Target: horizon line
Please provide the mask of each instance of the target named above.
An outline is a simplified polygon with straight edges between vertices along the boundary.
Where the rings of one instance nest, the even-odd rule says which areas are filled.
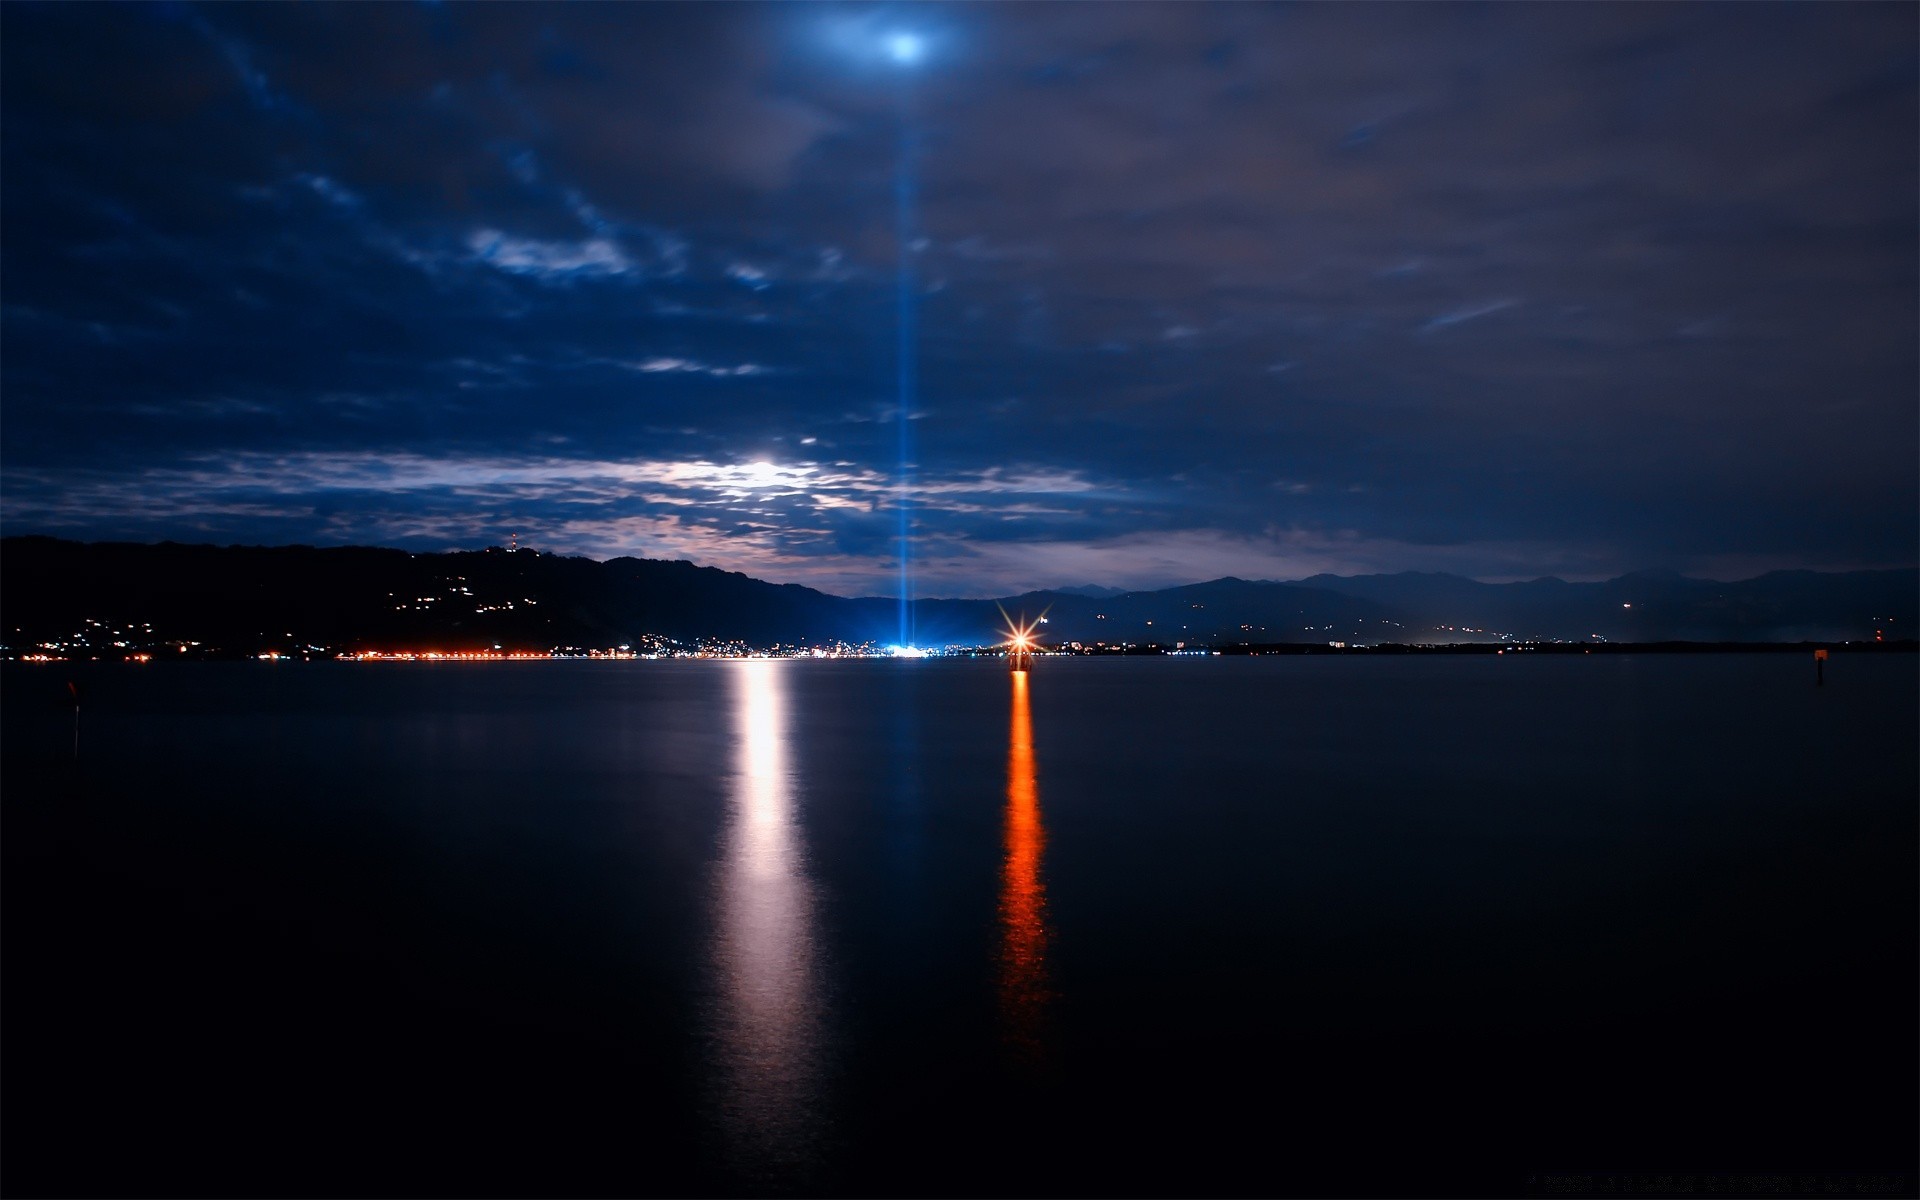
[[[1123,587],[1090,583],[1031,588],[995,595],[915,595],[908,598],[910,603],[987,601],[1039,594],[1078,595],[1073,589],[1089,587],[1110,588],[1113,597],[1077,596],[1086,599],[1101,599],[1174,590],[1228,581],[1271,586],[1309,586],[1314,579],[1347,580],[1410,575],[1454,579],[1492,587],[1544,582],[1577,585],[1614,582],[1636,576],[1652,576],[1704,583],[1740,584],[1773,575],[1799,573],[1826,575],[1920,571],[1920,562],[1904,566],[1834,568],[1782,567],[1729,578],[1690,574],[1669,568],[1639,568],[1612,575],[1573,576],[1544,575],[1485,578],[1446,571],[1384,570],[1342,575],[1324,571],[1294,579],[1251,578],[1231,574],[1152,587]],[[45,533],[0,534],[0,542],[35,539],[87,546],[115,545],[228,550],[368,550],[419,555],[424,554],[527,553],[605,563],[624,560],[685,564],[700,570],[716,570],[780,587],[798,587],[846,600],[900,603],[900,595],[838,593],[810,584],[769,579],[738,570],[699,563],[687,558],[652,558],[637,554],[620,554],[605,558],[525,546],[446,547],[438,550],[414,550],[403,547],[355,543],[324,545],[302,542],[272,544],[253,542],[188,542],[169,537],[146,541],[115,538],[85,539]]]

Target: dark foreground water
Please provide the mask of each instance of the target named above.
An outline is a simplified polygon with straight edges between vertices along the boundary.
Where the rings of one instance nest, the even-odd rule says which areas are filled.
[[[1023,683],[991,663],[791,661],[603,664],[172,666],[85,671],[78,748],[63,693],[78,667],[9,668],[4,677],[4,1179],[9,1195],[1282,1194],[1516,1194],[1577,1173],[1895,1173],[1911,1189],[1916,1156],[1916,662],[1906,655],[1836,658],[1820,690],[1801,656],[1043,661]]]

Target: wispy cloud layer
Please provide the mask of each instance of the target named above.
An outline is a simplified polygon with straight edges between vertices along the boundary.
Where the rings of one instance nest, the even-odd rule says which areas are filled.
[[[565,282],[576,278],[625,274],[634,269],[633,264],[613,241],[603,238],[574,241],[546,241],[510,236],[494,229],[475,230],[469,237],[466,245],[478,260],[501,271],[530,277],[546,282]]]
[[[4,479],[6,505],[16,520],[50,531],[105,530],[148,537],[173,529],[238,541],[255,520],[273,519],[295,538],[331,540],[372,538],[435,547],[497,544],[510,532],[545,548],[574,553],[684,557],[737,569],[779,566],[787,577],[859,589],[875,575],[873,563],[893,553],[895,480],[849,462],[628,461],[506,456],[435,458],[409,453],[322,452],[286,455],[252,454],[189,461],[132,472],[17,470]],[[1055,469],[996,468],[926,477],[915,490],[918,537],[927,547],[947,546],[956,560],[975,555],[973,526],[1044,516],[1056,524],[1086,524],[1073,505],[1100,492],[1095,481]]]
[[[1430,332],[1477,319],[1508,309],[1520,302],[1514,299],[1501,299],[1481,304],[1454,310],[1435,316],[1421,327],[1423,332]]]

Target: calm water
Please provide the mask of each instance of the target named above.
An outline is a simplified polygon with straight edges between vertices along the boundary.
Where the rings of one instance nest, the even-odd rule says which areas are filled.
[[[1044,661],[1024,680],[988,663],[789,662],[209,666],[85,671],[77,756],[63,668],[9,668],[4,677],[6,1182],[10,1194],[1513,1194],[1540,1172],[1913,1170],[1916,1156],[1916,665],[1912,656],[1839,657],[1818,691],[1800,655]]]

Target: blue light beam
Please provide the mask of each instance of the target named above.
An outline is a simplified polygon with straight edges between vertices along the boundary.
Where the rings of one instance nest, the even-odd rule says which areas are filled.
[[[914,263],[914,217],[917,195],[915,172],[916,140],[910,78],[903,74],[900,86],[899,113],[900,138],[896,170],[897,302],[897,388],[899,588],[898,644],[911,649],[915,644],[911,565],[912,533],[913,439],[911,421],[917,386],[917,296]],[[918,38],[902,34],[890,39],[889,48],[895,60],[906,66],[918,59],[922,48]]]

